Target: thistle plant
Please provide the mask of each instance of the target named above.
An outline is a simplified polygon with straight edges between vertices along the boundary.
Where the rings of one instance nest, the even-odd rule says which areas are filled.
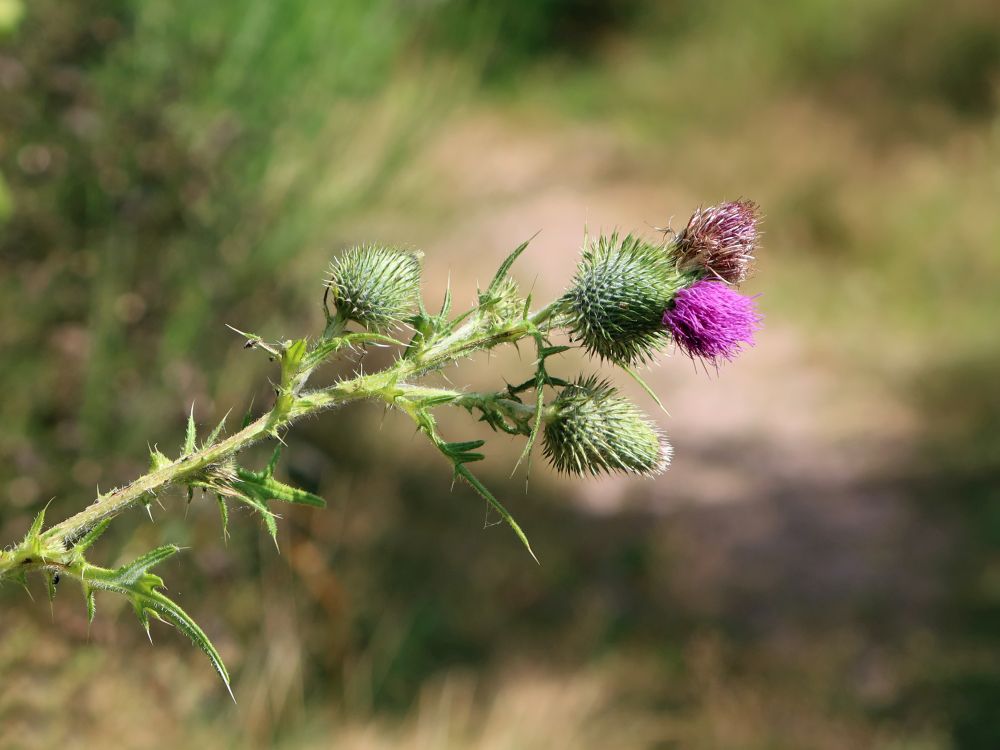
[[[43,575],[52,598],[61,580],[72,579],[81,587],[89,619],[95,616],[97,591],[125,596],[148,635],[153,618],[176,626],[205,652],[228,689],[231,681],[221,657],[205,633],[163,589],[163,580],[153,571],[180,550],[175,545],[162,546],[114,568],[92,563],[90,549],[109,525],[127,511],[148,506],[172,486],[192,500],[197,490],[217,503],[225,534],[231,505],[245,505],[260,515],[265,531],[277,540],[276,502],[324,507],[322,498],[282,482],[275,476],[286,432],[301,418],[358,400],[376,400],[407,415],[448,464],[456,479],[462,479],[504,520],[533,558],[528,537],[505,506],[469,468],[483,457],[484,440],[450,440],[441,435],[435,414],[441,409],[458,407],[497,431],[524,438],[523,460],[541,437],[545,457],[561,472],[583,475],[620,472],[650,476],[667,469],[672,450],[661,430],[612,384],[593,375],[564,379],[553,367],[553,357],[577,346],[598,360],[629,372],[656,399],[633,368],[674,346],[687,356],[714,364],[733,359],[752,339],[760,320],[752,300],[731,287],[748,276],[757,240],[757,209],[746,201],[699,209],[681,234],[659,241],[613,233],[586,240],[579,265],[565,293],[536,310],[509,273],[528,242],[509,254],[472,308],[453,316],[450,286],[437,313],[428,312],[420,298],[420,253],[370,243],[350,248],[332,260],[324,286],[323,305],[325,324],[318,337],[271,341],[235,329],[247,348],[265,352],[277,365],[275,399],[266,412],[255,417],[249,412],[236,432],[226,435],[226,418],[205,436],[199,437],[192,409],[181,450],[173,456],[151,449],[149,473],[101,495],[74,515],[47,528],[42,508],[22,540],[0,552],[0,583],[13,580],[26,586],[29,574]],[[523,341],[535,350],[530,374],[524,382],[481,392],[427,384],[428,377],[473,354]],[[325,387],[308,388],[311,374],[332,360],[373,345],[397,347],[394,362],[380,371],[353,374]],[[243,464],[245,449],[262,441],[275,446],[267,466],[257,471]]]

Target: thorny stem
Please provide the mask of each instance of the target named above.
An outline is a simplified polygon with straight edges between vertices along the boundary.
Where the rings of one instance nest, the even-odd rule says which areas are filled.
[[[0,583],[11,580],[27,585],[27,572],[44,572],[51,600],[61,576],[76,578],[82,586],[90,620],[95,615],[95,591],[109,591],[127,597],[147,634],[151,617],[173,624],[207,655],[228,689],[231,682],[222,658],[200,627],[163,590],[163,580],[149,570],[179,552],[175,545],[162,545],[114,569],[91,564],[84,556],[113,518],[134,507],[148,504],[170,485],[186,487],[189,501],[196,488],[217,497],[224,530],[228,522],[228,502],[242,503],[256,511],[277,544],[277,526],[270,502],[324,506],[324,499],[274,478],[280,448],[259,472],[237,464],[236,454],[264,438],[278,439],[297,419],[352,401],[374,399],[405,413],[451,465],[455,480],[464,480],[512,530],[537,562],[526,534],[503,504],[467,466],[484,458],[483,440],[448,441],[439,431],[433,409],[442,406],[462,407],[493,429],[526,438],[519,463],[528,458],[540,435],[553,466],[574,473],[622,471],[650,475],[665,468],[671,450],[661,434],[631,403],[594,377],[567,381],[549,374],[545,360],[573,347],[551,344],[548,333],[558,327],[570,332],[570,343],[621,367],[648,389],[628,365],[645,360],[672,339],[706,359],[728,358],[747,342],[759,320],[750,300],[722,285],[699,286],[724,262],[724,281],[734,283],[746,276],[757,236],[753,205],[735,203],[710,209],[711,235],[701,239],[715,247],[713,259],[698,255],[699,272],[682,272],[679,245],[655,246],[630,235],[620,240],[616,233],[588,245],[570,291],[530,315],[530,297],[522,300],[508,272],[528,243],[524,242],[507,256],[471,311],[450,319],[452,296],[447,290],[438,315],[430,315],[419,300],[420,270],[416,254],[378,246],[357,246],[335,259],[323,294],[324,331],[314,343],[302,338],[274,343],[246,333],[246,346],[266,351],[281,366],[271,410],[220,441],[225,419],[200,443],[192,410],[179,458],[172,460],[153,447],[150,472],[100,497],[81,511],[45,531],[45,510],[37,514],[22,542],[0,551]],[[533,377],[497,392],[469,392],[421,385],[419,379],[472,354],[528,338],[537,353]],[[313,371],[339,353],[368,345],[400,345],[396,361],[381,371],[351,377],[324,388],[305,390]],[[414,334],[407,344],[384,331],[407,321]],[[682,291],[697,302],[681,320],[675,308]],[[718,248],[720,225],[728,243],[720,260]],[[546,406],[546,390],[556,388],[557,396]]]
[[[560,299],[527,317],[496,329],[483,331],[473,326],[462,326],[410,359],[399,359],[390,367],[376,373],[356,376],[322,389],[302,391],[312,368],[294,373],[292,401],[279,411],[278,405],[236,433],[215,444],[195,451],[98,498],[86,508],[50,528],[41,535],[43,547],[39,554],[32,556],[17,547],[7,553],[0,553],[0,579],[14,573],[70,564],[74,544],[97,524],[149,501],[168,486],[193,479],[212,466],[265,438],[277,434],[302,417],[348,402],[367,399],[380,399],[392,405],[400,401],[414,403],[434,398],[436,405],[451,404],[471,409],[490,406],[517,424],[526,425],[534,419],[536,408],[500,394],[483,394],[425,387],[406,382],[442,368],[474,351],[516,341],[544,330],[560,309]],[[345,321],[330,316],[322,343],[345,332]]]

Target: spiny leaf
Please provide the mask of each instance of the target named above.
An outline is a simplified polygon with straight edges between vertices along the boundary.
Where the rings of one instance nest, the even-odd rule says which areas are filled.
[[[646,394],[650,396],[662,411],[669,416],[669,413],[654,390],[639,375],[633,368],[621,364],[621,368],[635,380],[646,393]]]
[[[229,535],[228,530],[229,515],[228,514],[228,506],[225,499],[221,494],[216,495],[222,523],[224,539],[228,539]]]
[[[229,324],[225,324],[228,328],[246,339],[245,348],[252,348],[257,347],[269,353],[271,356],[278,357],[280,354],[279,350],[273,345],[266,342],[258,334],[244,332]]]
[[[86,603],[88,620],[88,625],[92,624],[96,613],[95,590],[84,583],[84,595]]]
[[[192,405],[187,423],[185,438],[181,451],[181,456],[183,457],[192,454],[196,447],[196,427],[193,414],[194,404]]]
[[[10,575],[10,579],[22,586],[29,597],[33,600],[33,596],[28,585],[26,570],[20,570]]]
[[[311,370],[321,364],[346,346],[363,346],[368,344],[392,346],[406,346],[406,344],[398,339],[384,334],[368,331],[349,333],[320,341],[306,355],[300,368],[300,372],[304,370]]]
[[[301,489],[286,484],[274,479],[272,475],[236,468],[238,479],[233,481],[233,486],[241,493],[254,496],[258,501],[277,500],[293,504],[300,504],[315,507],[326,507],[325,499]]]
[[[140,622],[149,635],[149,616],[151,615],[176,627],[207,655],[231,695],[230,678],[220,655],[206,635],[190,616],[175,602],[158,590],[164,585],[160,577],[148,572],[149,568],[170,557],[179,550],[176,546],[168,545],[153,550],[130,563],[113,570],[88,566],[81,572],[84,583],[88,588],[88,616],[92,617],[94,609],[92,602],[93,588],[116,592],[129,599]]]
[[[544,347],[539,350],[539,355],[544,358],[552,356],[572,349],[574,347],[563,345],[556,346],[550,346]]]
[[[446,288],[438,318],[442,320],[445,319],[451,310],[452,304],[452,296],[450,284],[450,273],[449,273],[446,284]]]
[[[463,465],[459,464],[455,469],[456,475],[461,477],[472,486],[475,491],[488,502],[511,528],[537,564],[541,564],[533,551],[526,535],[511,514],[489,490]]]
[[[461,464],[483,460],[485,455],[474,451],[485,444],[485,440],[475,440],[471,441],[444,443],[442,450],[456,463]]]
[[[345,342],[352,345],[375,344],[380,344],[405,346],[405,343],[394,337],[376,332],[363,331],[346,334],[343,338]]]
[[[431,408],[442,405],[453,403],[459,395],[458,394],[446,393],[428,396],[420,397],[419,401],[421,405],[426,408]]]
[[[277,500],[289,503],[307,505],[315,507],[325,507],[326,503],[322,498],[306,491],[284,483],[273,478],[281,452],[281,446],[277,445],[265,468],[261,472],[256,472],[240,467],[235,468],[237,478],[230,482],[231,486],[241,494],[250,495],[256,500],[264,503],[265,507],[268,500]]]
[[[159,617],[172,623],[206,654],[224,683],[231,697],[235,701],[232,691],[229,674],[220,655],[205,633],[197,624],[179,605],[159,591],[153,591],[145,597],[143,604],[146,609],[154,613]]]
[[[487,290],[487,294],[492,294],[498,291],[506,278],[513,264],[537,235],[537,233],[513,250],[501,264],[499,268]]]
[[[277,444],[264,470],[264,476],[268,477],[272,477],[279,461],[281,453],[281,446]]]
[[[161,452],[154,446],[150,450],[150,468],[151,472],[155,472],[173,463],[172,460]]]
[[[30,540],[37,539],[40,535],[44,522],[45,515],[48,505],[48,503],[35,517],[26,535],[25,540]]]
[[[452,461],[454,468],[455,476],[464,479],[482,498],[486,500],[509,526],[520,540],[534,560],[538,561],[525,534],[513,517],[502,504],[469,470],[461,460],[456,460],[455,453],[455,446],[464,449],[460,453],[482,446],[483,441],[469,441],[457,443],[446,443],[435,430],[433,417],[425,410],[415,408],[406,410],[418,424],[418,428],[426,434],[442,454]]]
[[[538,357],[535,381],[535,414],[530,433],[523,449],[514,467],[512,474],[516,471],[522,461],[527,460],[527,468],[530,472],[530,461],[531,451],[535,443],[541,427],[544,404],[544,387],[548,379],[545,367],[545,360],[547,355],[543,353],[545,349],[544,340],[541,334],[534,334],[538,353]]]
[[[204,442],[203,447],[209,447],[215,444],[219,436],[224,429],[226,421],[230,413],[228,410],[226,414],[218,424],[211,432]]]
[[[111,523],[111,518],[100,521],[96,524],[73,545],[74,551],[80,555],[92,546],[100,537]]]
[[[483,440],[470,440],[472,441],[454,442],[448,442],[443,445],[450,454],[455,455],[464,452],[482,447],[486,442]]]
[[[297,339],[292,341],[286,342],[280,357],[281,363],[281,377],[283,386],[287,385],[292,377],[298,372],[301,363],[308,350],[308,343],[306,339]]]
[[[140,556],[133,561],[114,570],[114,580],[123,585],[133,585],[141,578],[147,574],[149,569],[179,552],[180,548],[175,545],[162,545]]]
[[[260,514],[265,527],[277,547],[277,527],[275,514],[268,508],[267,501],[258,496],[253,491],[243,492],[236,490],[233,496],[238,500],[250,506]]]

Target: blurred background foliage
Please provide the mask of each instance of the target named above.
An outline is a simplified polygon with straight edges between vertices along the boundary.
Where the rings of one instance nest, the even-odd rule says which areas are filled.
[[[9,587],[0,592],[0,746],[321,747],[1000,748],[1000,294],[1000,6],[991,0],[804,0],[800,2],[654,0],[378,0],[136,3],[125,0],[0,0],[0,531],[14,541],[47,499],[59,517],[145,469],[147,443],[178,444],[191,402],[202,424],[267,403],[269,364],[244,351],[224,322],[274,338],[318,331],[322,272],[332,252],[362,238],[419,245],[427,254],[427,300],[433,305],[448,273],[466,300],[510,248],[542,228],[519,273],[540,299],[569,279],[583,226],[679,227],[695,205],[746,195],[760,201],[768,218],[758,280],[768,324],[754,352],[710,378],[675,357],[650,375],[672,413],[663,419],[678,449],[673,469],[655,482],[559,480],[538,463],[526,495],[522,477],[508,478],[515,448],[496,436],[486,470],[532,538],[543,564],[536,568],[502,529],[483,528],[484,511],[394,417],[360,405],[293,430],[285,470],[332,502],[326,512],[292,510],[282,524],[280,557],[250,517],[235,519],[226,545],[212,507],[165,496],[155,524],[137,515],[121,519],[97,551],[107,564],[168,540],[191,548],[165,575],[171,589],[217,642],[235,675],[235,708],[199,654],[163,627],[151,649],[127,613],[100,599],[93,628],[69,590],[52,607]],[[490,385],[519,373],[517,356],[464,365],[452,380]],[[482,434],[456,417],[447,429],[472,437]]]

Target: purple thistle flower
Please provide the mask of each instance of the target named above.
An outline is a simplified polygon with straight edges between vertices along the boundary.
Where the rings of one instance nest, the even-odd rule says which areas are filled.
[[[758,240],[759,209],[755,202],[743,199],[696,210],[677,240],[676,250],[684,267],[701,267],[730,284],[740,284],[749,276]]]
[[[722,360],[732,360],[742,349],[744,344],[753,345],[753,332],[760,328],[761,317],[755,309],[754,299],[739,293],[721,281],[701,280],[677,293],[670,307],[664,312],[662,320],[664,326],[668,328],[680,350],[692,358],[699,356],[717,365]]]

